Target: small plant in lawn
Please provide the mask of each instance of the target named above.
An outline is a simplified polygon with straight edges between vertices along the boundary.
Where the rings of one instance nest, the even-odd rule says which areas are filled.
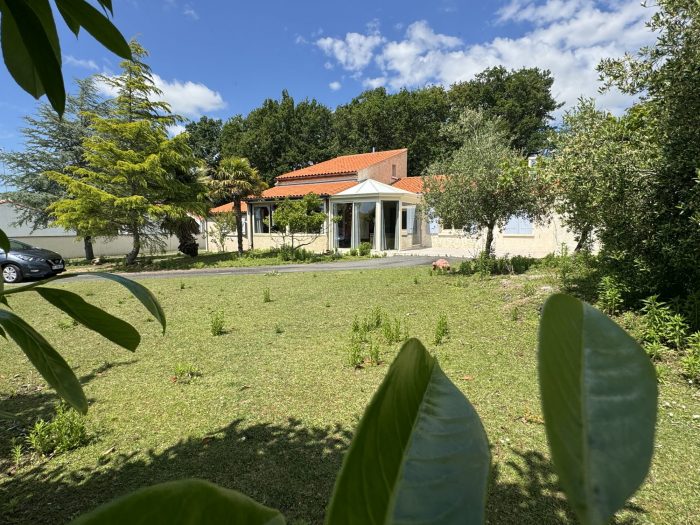
[[[525,281],[523,285],[523,292],[526,297],[530,297],[534,295],[535,295],[536,291],[535,286],[532,282],[528,281]]]
[[[354,335],[351,338],[350,344],[348,350],[348,363],[351,367],[356,368],[360,368],[364,360],[362,349],[362,344],[360,340]]]
[[[643,342],[647,345],[653,344],[656,348],[660,345],[667,346],[680,350],[685,346],[688,326],[681,314],[673,313],[670,306],[663,302],[658,300],[658,296],[654,295],[644,300],[642,310],[642,326],[641,333]]]
[[[270,288],[265,288],[263,291],[263,303],[268,303],[272,301],[271,297]]]
[[[434,341],[435,344],[438,345],[444,342],[444,340],[449,336],[449,330],[447,318],[446,314],[440,314],[435,330]]]
[[[627,292],[628,289],[611,276],[604,276],[601,280],[598,289],[598,304],[601,309],[609,315],[613,315],[618,314],[623,303],[623,294]]]
[[[415,285],[418,285],[419,284],[419,280],[418,276],[414,276],[414,277],[413,281]]]
[[[31,449],[42,455],[54,453],[58,454],[78,448],[88,443],[89,437],[85,422],[85,417],[64,403],[60,403],[56,405],[54,417],[49,421],[39,419],[29,433],[27,441]]]
[[[69,330],[74,328],[78,326],[79,323],[74,319],[72,318],[63,318],[59,320],[57,324],[58,326],[61,330]]]
[[[359,256],[366,256],[370,255],[372,247],[372,245],[368,242],[364,242],[359,245],[358,252]]]
[[[657,361],[662,359],[666,355],[669,350],[667,346],[666,346],[658,340],[654,340],[645,344],[644,349],[651,359]]]
[[[284,329],[283,328],[280,324],[276,324],[275,328],[275,332],[276,334],[280,334],[284,333]]]
[[[665,365],[661,363],[655,363],[654,367],[655,367],[656,376],[658,384],[666,384],[668,380],[669,372],[669,368]]]
[[[22,460],[23,448],[21,443],[17,443],[13,437],[11,451],[13,463],[17,469],[20,465]]]
[[[400,319],[396,318],[392,320],[387,317],[384,320],[382,324],[382,334],[386,342],[390,344],[401,342],[402,338],[401,321]]]
[[[380,348],[379,343],[375,343],[371,338],[369,344],[369,356],[370,362],[374,365],[379,365],[381,361],[380,360]]]
[[[186,285],[184,281],[181,281],[180,284],[180,290],[182,290],[186,289]]]
[[[173,382],[188,384],[194,380],[202,376],[201,372],[197,366],[191,363],[183,362],[178,362],[175,366],[174,371]]]
[[[327,308],[330,308],[331,307],[331,303],[327,301],[325,304],[326,309]]]
[[[696,332],[689,337],[688,338],[688,342],[686,354],[681,360],[681,364],[683,368],[684,375],[690,379],[696,381],[700,381],[700,332]]]
[[[383,320],[385,316],[383,309],[379,306],[375,306],[372,310],[370,316],[368,320],[368,326],[372,329],[381,328]]]
[[[519,321],[520,317],[520,312],[518,306],[513,306],[510,310],[510,314],[511,320],[515,322]]]
[[[225,321],[224,316],[224,312],[220,310],[211,314],[210,323],[210,329],[212,336],[217,336],[224,335],[226,332],[224,326]]]

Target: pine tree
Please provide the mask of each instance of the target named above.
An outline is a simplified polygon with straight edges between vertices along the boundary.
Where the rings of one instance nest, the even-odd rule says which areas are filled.
[[[40,103],[35,115],[25,117],[26,126],[20,130],[24,138],[24,151],[0,152],[0,159],[10,170],[0,175],[0,180],[12,189],[1,196],[17,204],[18,225],[31,225],[32,231],[47,227],[52,221],[47,209],[50,205],[65,196],[65,189],[55,181],[45,176],[43,172],[50,171],[65,173],[68,166],[85,166],[83,142],[92,132],[88,113],[101,116],[107,115],[109,103],[99,96],[93,76],[77,81],[79,89],[76,95],[68,96],[64,116],[60,117],[48,103]],[[92,247],[93,232],[89,230],[76,231],[84,239],[85,257],[89,260],[94,257]]]
[[[122,73],[114,77],[103,76],[99,78],[117,92],[108,118],[93,114],[89,116],[94,133],[83,141],[85,165],[72,165],[68,175],[54,171],[48,172],[48,176],[66,189],[67,197],[53,204],[50,209],[58,225],[78,230],[85,229],[107,237],[127,234],[133,236],[132,248],[126,256],[126,264],[133,264],[143,248],[163,248],[164,222],[187,221],[190,213],[203,215],[206,211],[202,186],[191,177],[197,167],[185,134],[169,139],[166,128],[181,121],[179,116],[171,114],[169,104],[157,100],[161,93],[154,83],[150,69],[143,61],[148,54],[137,42],[131,41],[133,60],[121,62]]]

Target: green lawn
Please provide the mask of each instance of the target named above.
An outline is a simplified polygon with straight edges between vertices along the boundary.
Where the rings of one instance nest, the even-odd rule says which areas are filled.
[[[387,369],[387,364],[355,370],[346,365],[351,320],[377,306],[408,321],[411,335],[419,337],[436,354],[449,377],[470,399],[482,418],[492,446],[493,473],[488,504],[489,524],[533,524],[566,523],[572,520],[550,467],[539,406],[535,353],[538,307],[554,283],[546,274],[486,279],[431,275],[426,268],[152,280],[144,282],[157,294],[169,318],[166,336],[122,287],[96,280],[61,284],[133,323],[143,334],[143,343],[133,356],[80,327],[70,327],[64,316],[29,293],[11,297],[11,305],[60,347],[82,380],[91,405],[87,423],[94,439],[86,447],[48,459],[33,458],[26,452],[19,470],[11,468],[10,439],[21,436],[22,428],[0,421],[0,520],[4,523],[59,523],[116,496],[148,484],[185,477],[201,477],[240,490],[266,504],[281,509],[293,523],[320,523],[347,443],[362,412]],[[618,523],[696,524],[700,515],[700,419],[700,392],[672,374],[661,388],[657,450],[650,478],[619,519]],[[47,412],[55,399],[17,348],[4,349],[0,380],[0,410],[20,413],[27,421]],[[203,375],[187,385],[171,381],[177,363],[192,363]],[[447,314],[451,337],[444,345],[431,344],[439,314]],[[210,334],[210,315],[220,309],[225,313],[227,334],[215,337]],[[383,345],[381,357],[390,362],[399,347]],[[263,289],[271,290],[272,302],[263,303]]]
[[[331,255],[321,254],[307,254],[308,259],[291,261],[280,258],[276,250],[255,250],[246,252],[240,257],[237,252],[201,252],[196,258],[177,253],[146,255],[139,257],[134,265],[124,266],[124,256],[103,258],[103,264],[95,265],[83,259],[72,259],[68,261],[67,271],[99,271],[132,272],[218,268],[246,267],[319,262],[331,262],[339,260],[353,260],[370,258],[365,256],[354,256],[335,254]]]

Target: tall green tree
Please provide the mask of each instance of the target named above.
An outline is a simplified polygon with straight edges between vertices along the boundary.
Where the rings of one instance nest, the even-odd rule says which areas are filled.
[[[551,90],[554,79],[549,71],[536,68],[522,68],[518,70],[508,70],[501,65],[483,70],[471,80],[452,85],[449,91],[450,102],[457,115],[466,108],[480,109],[490,118],[499,118],[507,134],[511,139],[510,146],[527,154],[538,152],[546,145],[546,137],[551,128],[552,113],[562,105],[553,98]]]
[[[626,236],[618,239],[614,247],[619,259],[627,261],[630,268],[643,268],[648,288],[667,297],[682,296],[700,290],[700,230],[700,119],[700,4],[694,0],[660,0],[654,4],[654,11],[648,25],[657,38],[654,44],[617,59],[602,60],[599,69],[605,87],[617,87],[624,92],[641,96],[644,102],[646,119],[652,124],[645,127],[645,135],[662,150],[658,169],[645,177],[653,191],[648,197],[646,211],[635,220],[636,225],[647,230],[646,235]],[[634,272],[625,271],[622,277],[629,276]]]
[[[187,123],[185,129],[188,135],[188,143],[195,157],[203,161],[208,169],[215,169],[221,158],[221,137],[223,124],[220,119],[213,119],[203,115],[199,120]]]
[[[18,224],[30,226],[34,230],[47,227],[51,221],[47,208],[65,195],[65,188],[43,174],[48,171],[67,173],[67,166],[85,166],[83,141],[93,133],[88,114],[106,116],[110,103],[100,96],[93,77],[77,80],[79,91],[74,95],[68,95],[64,114],[61,118],[48,103],[40,103],[35,115],[25,117],[26,126],[21,129],[24,140],[24,150],[0,153],[0,159],[10,171],[0,174],[0,180],[11,189],[1,196],[17,204]],[[94,257],[91,231],[77,231],[84,242],[85,258],[90,260]]]
[[[168,138],[167,127],[177,122],[179,118],[171,113],[167,103],[152,100],[160,94],[153,82],[150,69],[143,61],[148,53],[135,40],[131,44],[133,60],[121,62],[122,73],[118,76],[100,78],[118,92],[108,119],[91,114],[91,125],[95,133],[83,141],[85,166],[71,166],[68,173],[48,172],[48,176],[66,188],[67,197],[51,205],[50,210],[59,225],[79,231],[86,230],[112,237],[124,232],[132,236],[132,248],[126,256],[126,264],[133,264],[143,247],[162,247],[164,220],[184,219],[190,213],[204,215],[206,211],[200,187],[182,180],[182,174],[196,169],[196,161],[187,143],[186,133],[172,139]]]
[[[336,153],[333,137],[332,116],[330,109],[314,100],[304,100],[297,104],[285,89],[279,100],[266,99],[260,107],[253,110],[245,117],[238,115],[231,118],[223,126],[221,143],[223,156],[235,156],[249,159],[251,165],[258,169],[262,177],[267,183],[272,184],[276,176],[334,157]]]
[[[485,253],[491,256],[495,227],[502,228],[511,216],[521,216],[537,221],[545,219],[549,211],[550,201],[547,181],[542,179],[536,170],[529,168],[517,151],[510,147],[508,138],[499,122],[487,117],[484,112],[466,109],[457,120],[444,124],[442,134],[451,142],[459,144],[459,148],[446,158],[430,165],[425,180],[425,203],[432,216],[439,217],[445,227],[462,229],[469,233],[479,233],[486,230]]]
[[[421,175],[429,164],[445,153],[446,143],[439,131],[450,115],[449,101],[443,87],[436,86],[412,91],[404,89],[394,94],[389,94],[384,87],[365,91],[347,104],[338,106],[334,114],[334,128],[339,152],[347,154],[396,149],[408,148],[408,175]]]
[[[208,181],[210,195],[213,200],[224,199],[234,202],[234,211],[236,218],[236,224],[238,247],[238,253],[243,254],[243,238],[241,202],[247,197],[259,194],[267,188],[267,184],[262,179],[257,169],[253,168],[247,159],[239,157],[226,157],[221,160],[216,170],[212,172]]]

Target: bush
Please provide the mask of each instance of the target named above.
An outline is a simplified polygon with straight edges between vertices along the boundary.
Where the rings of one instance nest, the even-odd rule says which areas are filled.
[[[361,256],[366,256],[370,255],[372,247],[372,245],[368,242],[364,242],[359,245],[358,254]]]
[[[641,333],[643,342],[648,345],[652,344],[656,345],[655,348],[659,345],[669,346],[676,349],[682,349],[685,344],[688,326],[681,314],[674,313],[669,305],[664,302],[659,300],[657,295],[653,295],[643,301],[642,314],[642,328]]]
[[[625,286],[612,276],[604,276],[601,280],[598,289],[598,306],[609,315],[615,315],[619,312],[623,304],[623,293],[628,291]]]
[[[363,357],[361,341],[353,334],[348,351],[348,363],[351,367],[356,368],[360,367],[365,359]]]
[[[356,248],[351,248],[349,251],[349,255],[353,257],[357,256],[358,254],[358,252]]]
[[[210,329],[212,336],[219,336],[225,334],[224,321],[225,323],[223,311],[219,311],[212,313],[210,320]]]
[[[49,422],[39,419],[29,433],[27,440],[30,448],[42,455],[54,453],[58,454],[78,448],[88,443],[89,439],[84,416],[63,403],[59,403],[56,407],[55,414]]]
[[[597,298],[601,275],[599,258],[587,251],[582,251],[569,257],[564,257],[561,262],[559,269],[559,275],[563,291],[593,304]]]
[[[301,248],[291,249],[293,248],[289,245],[284,244],[277,251],[277,257],[283,261],[298,261],[303,262],[316,260],[317,256],[314,252]]]

